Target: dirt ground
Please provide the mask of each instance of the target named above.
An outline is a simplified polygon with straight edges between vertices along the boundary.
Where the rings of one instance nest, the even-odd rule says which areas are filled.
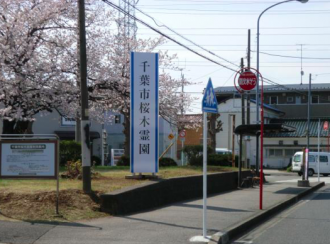
[[[56,191],[46,192],[26,193],[0,192],[0,219],[13,220],[36,221],[70,221],[108,216],[107,214],[99,211],[99,205],[97,201],[97,191],[96,196],[92,197],[88,195],[84,194],[82,190],[70,189],[65,190],[61,190],[59,196],[59,216],[56,215]]]
[[[100,211],[99,198],[100,194],[113,191],[130,186],[138,184],[142,184],[146,181],[129,180],[125,178],[129,171],[102,171],[98,178],[92,180],[92,188],[95,192],[91,195],[84,194],[82,190],[82,180],[60,179],[59,209],[59,215],[56,214],[56,181],[52,180],[0,180],[0,220],[19,221],[59,221],[57,222],[69,221],[69,222],[109,216],[109,214]],[[186,168],[182,169],[170,168],[160,169],[159,176],[164,179],[181,176],[201,174],[201,168]],[[210,168],[208,172],[231,171],[231,168]]]

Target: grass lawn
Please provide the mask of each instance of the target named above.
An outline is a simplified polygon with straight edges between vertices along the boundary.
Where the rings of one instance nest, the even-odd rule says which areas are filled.
[[[6,180],[0,180],[0,220],[48,221],[73,221],[108,216],[108,214],[99,211],[99,204],[96,198],[82,193],[82,181],[77,179],[73,180],[69,179],[60,179],[60,203],[59,208],[61,217],[55,216],[56,190],[56,180],[25,180],[10,179]],[[98,167],[94,168],[99,174],[98,178],[92,180],[92,188],[96,195],[117,190],[130,186],[144,183],[146,181],[125,179],[125,175],[130,175],[129,167]],[[175,177],[202,174],[202,167],[195,167],[186,166],[182,167],[172,167],[160,168],[158,175],[161,178],[166,179]],[[211,166],[207,168],[209,173],[216,172],[232,171],[238,170],[236,168]]]

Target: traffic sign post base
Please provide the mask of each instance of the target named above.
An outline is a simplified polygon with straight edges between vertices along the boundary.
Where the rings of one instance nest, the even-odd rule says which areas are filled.
[[[298,180],[298,187],[310,187],[309,180]]]
[[[150,175],[136,174],[132,174],[134,175],[129,175],[125,176],[125,179],[129,179],[142,180],[149,179],[154,180],[159,178],[159,176],[154,174]]]

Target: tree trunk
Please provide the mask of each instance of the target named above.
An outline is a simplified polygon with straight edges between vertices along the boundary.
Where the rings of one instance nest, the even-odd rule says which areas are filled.
[[[14,134],[14,127],[16,122],[15,121],[15,120],[10,121],[8,120],[3,120],[3,123],[2,134]]]
[[[5,134],[33,134],[32,128],[33,122],[34,121],[24,121],[18,120],[20,121],[14,120],[11,121],[7,120],[3,120],[3,129],[2,133]]]
[[[129,114],[124,113],[124,122],[123,124],[124,128],[123,132],[125,136],[125,140],[124,145],[125,154],[126,156],[130,156],[130,118],[130,114],[128,113]]]

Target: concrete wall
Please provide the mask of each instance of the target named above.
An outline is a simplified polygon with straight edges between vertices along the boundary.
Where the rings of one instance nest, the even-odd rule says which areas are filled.
[[[154,208],[181,201],[202,197],[203,179],[202,175],[198,176],[192,176],[175,178],[164,180],[148,182],[142,185],[135,186],[106,194],[101,194],[101,207],[102,211],[108,212],[114,215],[122,215]],[[231,190],[237,189],[237,185],[238,179],[237,172],[227,172],[225,173],[209,174],[207,186],[209,195]],[[250,171],[244,171],[242,174],[242,178],[252,175]]]

